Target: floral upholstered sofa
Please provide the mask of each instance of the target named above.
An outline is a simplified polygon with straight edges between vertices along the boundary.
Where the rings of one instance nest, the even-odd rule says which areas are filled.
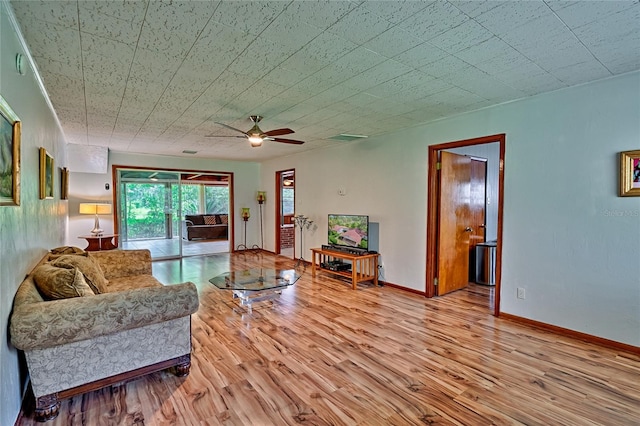
[[[178,376],[189,374],[191,347],[191,314],[197,311],[199,304],[196,286],[191,283],[164,286],[153,277],[150,252],[146,250],[116,250],[85,253],[77,247],[74,254],[48,254],[22,282],[17,291],[10,323],[11,344],[24,352],[36,403],[35,416],[39,422],[57,417],[61,399],[107,386],[153,372],[173,367]]]

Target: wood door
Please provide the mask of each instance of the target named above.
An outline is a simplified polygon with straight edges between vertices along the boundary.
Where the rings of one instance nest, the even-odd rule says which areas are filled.
[[[469,281],[476,281],[475,260],[475,245],[485,242],[486,236],[486,225],[485,221],[486,205],[486,185],[487,161],[484,159],[471,158],[470,169],[470,226],[472,230],[470,233],[469,252]]]
[[[440,158],[439,205],[438,257],[438,280],[437,295],[443,295],[468,286],[469,270],[470,212],[469,208],[470,196],[471,159],[465,156],[443,151]]]

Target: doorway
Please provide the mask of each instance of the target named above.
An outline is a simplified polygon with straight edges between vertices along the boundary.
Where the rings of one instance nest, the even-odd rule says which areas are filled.
[[[501,273],[502,235],[502,217],[504,174],[505,133],[489,136],[429,146],[428,198],[427,215],[427,268],[425,294],[428,298],[446,294],[448,290],[454,291],[458,288],[464,288],[476,276],[474,255],[477,251],[471,247],[478,244],[489,244],[488,240],[495,240],[494,259],[495,270],[493,291],[489,292],[491,299],[488,305],[493,307],[493,314],[498,317]],[[478,197],[483,196],[477,192],[484,185],[484,220],[478,210]],[[490,151],[495,152],[491,160],[485,162],[487,155],[477,155]],[[486,185],[477,181],[484,173]],[[461,268],[464,272],[456,277],[451,276]],[[445,288],[440,288],[442,278],[451,282],[445,282]],[[447,166],[445,162],[451,163],[453,158],[454,166]],[[444,167],[453,167],[453,170],[444,171]]]
[[[293,218],[295,215],[295,190],[296,184],[295,173],[295,169],[290,169],[276,172],[276,216],[276,240],[275,253],[294,259],[295,257],[295,232]]]

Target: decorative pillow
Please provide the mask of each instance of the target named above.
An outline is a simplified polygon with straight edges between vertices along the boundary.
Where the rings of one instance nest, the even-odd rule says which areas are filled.
[[[33,278],[37,288],[42,294],[44,298],[51,300],[77,297],[92,296],[94,293],[86,281],[83,274],[76,268],[71,269],[56,267],[50,264],[43,264],[35,269],[33,273]]]
[[[51,262],[51,265],[63,268],[71,269],[76,268],[83,274],[86,281],[95,294],[107,293],[107,288],[108,280],[105,278],[100,266],[94,258],[74,255],[64,255]]]
[[[228,215],[224,214],[226,215],[220,215],[220,223],[225,225],[228,224]]]
[[[63,246],[55,248],[54,248],[50,250],[50,253],[53,254],[61,255],[66,254],[86,254],[85,250],[75,246]]]
[[[78,255],[87,256],[88,254],[86,251],[78,247],[72,246],[62,246],[50,250],[50,253],[47,260],[53,260],[61,256],[66,255]]]
[[[216,217],[214,216],[208,216],[206,215],[203,217],[205,225],[215,225],[217,224]]]

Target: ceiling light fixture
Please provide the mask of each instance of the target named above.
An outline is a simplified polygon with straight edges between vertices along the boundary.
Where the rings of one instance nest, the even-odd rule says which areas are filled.
[[[263,139],[261,136],[253,134],[249,134],[248,139],[252,147],[258,147],[262,145]]]

